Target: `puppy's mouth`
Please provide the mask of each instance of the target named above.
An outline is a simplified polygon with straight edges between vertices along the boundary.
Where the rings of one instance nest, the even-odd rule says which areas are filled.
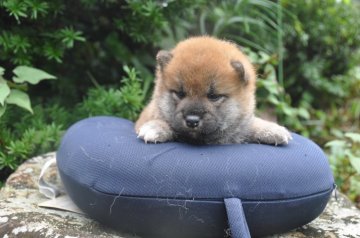
[[[209,123],[203,122],[201,121],[197,127],[190,127],[184,122],[181,123],[181,126],[177,126],[173,127],[173,131],[174,131],[177,138],[177,140],[196,144],[204,144],[208,140],[211,138],[220,131],[220,127],[215,123]]]
[[[175,136],[177,141],[193,144],[200,144],[198,145],[204,144],[208,144],[208,142],[213,140],[214,137],[216,137],[218,130],[214,130],[210,132],[208,131],[204,132],[197,130],[198,131],[192,130],[174,130],[175,132]]]

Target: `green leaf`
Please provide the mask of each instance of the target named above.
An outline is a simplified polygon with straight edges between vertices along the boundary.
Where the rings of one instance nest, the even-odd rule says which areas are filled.
[[[31,11],[31,17],[32,19],[36,19],[38,18],[38,14],[44,14],[48,13],[49,4],[45,2],[35,1],[26,1],[26,2],[29,7]]]
[[[28,82],[32,84],[38,84],[41,80],[50,79],[56,79],[56,77],[45,72],[41,70],[34,68],[26,66],[18,66],[13,70],[14,74],[18,77],[13,77],[13,81],[17,83],[21,83]]]
[[[17,21],[20,22],[20,17],[27,17],[26,12],[26,6],[24,3],[24,1],[4,1],[2,4],[6,9],[9,13],[10,16],[14,16]]]
[[[269,61],[271,57],[269,57],[271,56],[262,51],[260,51],[259,54],[260,57],[259,62],[260,64],[264,64]]]
[[[0,72],[0,105],[4,106],[4,102],[7,97],[8,97],[10,93],[10,89],[8,85],[7,86],[7,82],[3,79],[2,80],[1,74]]]
[[[351,152],[349,152],[345,154],[349,157],[349,159],[351,164],[358,174],[360,174],[360,157],[358,157],[354,156]]]
[[[294,109],[289,106],[285,103],[284,102],[278,105],[278,109],[280,109],[284,114],[289,116],[293,116],[294,112]]]
[[[62,59],[64,52],[64,48],[62,47],[56,47],[49,44],[46,44],[44,47],[43,52],[44,50],[44,55],[50,60],[54,60],[59,63],[63,62],[62,61]]]
[[[82,32],[80,31],[76,31],[71,27],[67,27],[59,31],[59,37],[63,40],[61,41],[65,44],[67,48],[71,48],[74,46],[74,42],[77,41],[79,41],[84,42],[86,38],[82,37]]]
[[[0,68],[0,77],[3,76],[5,69],[1,67]]]
[[[360,135],[359,133],[355,133],[350,132],[346,133],[345,132],[345,137],[348,137],[349,138],[354,142],[360,143]]]
[[[266,64],[266,65],[264,69],[266,75],[267,75],[266,79],[269,80],[273,81],[271,82],[276,82],[276,71],[274,67],[275,66],[269,65],[271,64]]]
[[[301,107],[302,108],[299,108],[297,112],[298,112],[298,115],[305,119],[310,119],[310,114],[305,108]]]
[[[31,45],[28,38],[26,36],[22,36],[17,34],[10,35],[11,47],[14,53],[18,53],[22,52],[23,53],[27,53],[27,51],[30,47],[31,49]]]
[[[5,113],[6,109],[6,104],[2,106],[0,106],[0,117]]]
[[[325,147],[338,147],[345,148],[346,146],[346,141],[340,140],[332,140],[334,141],[327,142],[325,145]]]
[[[360,194],[360,180],[359,176],[351,176],[350,180],[351,186],[351,190],[353,190],[355,194]]]
[[[32,114],[33,112],[33,110],[32,110],[29,96],[25,93],[21,91],[16,89],[12,89],[10,93],[10,94],[6,100],[7,103],[10,104],[14,104],[31,112]]]
[[[267,99],[268,101],[275,105],[278,105],[280,102],[274,95],[270,94]]]

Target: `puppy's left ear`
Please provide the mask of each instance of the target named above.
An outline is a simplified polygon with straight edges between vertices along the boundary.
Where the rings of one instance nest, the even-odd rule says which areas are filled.
[[[160,50],[157,55],[156,57],[157,63],[160,67],[161,70],[163,70],[168,63],[169,63],[173,56],[172,55],[169,51],[161,50]]]
[[[249,80],[248,76],[245,71],[243,64],[239,61],[235,60],[232,60],[230,63],[233,68],[234,68],[240,79],[245,85],[247,84]]]

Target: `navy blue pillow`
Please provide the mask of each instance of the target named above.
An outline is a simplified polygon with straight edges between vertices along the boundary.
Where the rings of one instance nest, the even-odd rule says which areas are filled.
[[[57,152],[57,161],[60,174],[68,194],[79,207],[91,217],[120,231],[145,237],[167,238],[172,237],[191,238],[212,237],[217,238],[226,236],[230,226],[233,237],[244,237],[250,235],[255,237],[284,232],[308,223],[319,215],[325,207],[335,184],[327,160],[322,150],[311,141],[297,134],[293,134],[293,139],[287,146],[276,146],[257,144],[242,144],[201,146],[174,142],[158,144],[146,144],[135,135],[133,122],[113,117],[95,117],[79,121],[67,131]]]

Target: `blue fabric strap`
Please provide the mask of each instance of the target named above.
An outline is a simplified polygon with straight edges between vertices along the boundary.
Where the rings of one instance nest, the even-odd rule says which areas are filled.
[[[231,232],[231,237],[234,238],[251,238],[250,234],[242,206],[241,200],[237,198],[226,198],[224,199],[228,220]]]

